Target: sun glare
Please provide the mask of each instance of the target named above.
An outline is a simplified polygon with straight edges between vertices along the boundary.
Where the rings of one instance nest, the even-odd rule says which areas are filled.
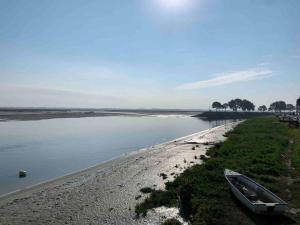
[[[158,4],[160,8],[166,11],[175,12],[181,11],[185,11],[187,9],[191,6],[193,0],[155,0],[157,4]]]

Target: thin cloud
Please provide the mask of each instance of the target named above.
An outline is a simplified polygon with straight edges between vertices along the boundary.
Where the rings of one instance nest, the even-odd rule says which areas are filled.
[[[184,90],[188,90],[204,88],[218,86],[234,83],[238,82],[242,82],[266,78],[272,76],[273,71],[272,71],[268,69],[256,68],[246,70],[238,71],[227,73],[220,74],[211,79],[194,82],[183,84],[177,87],[177,89]]]
[[[270,62],[263,62],[257,65],[261,67],[270,65]]]

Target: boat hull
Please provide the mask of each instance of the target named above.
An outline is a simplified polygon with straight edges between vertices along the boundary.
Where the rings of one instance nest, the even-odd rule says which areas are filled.
[[[287,208],[285,204],[279,204],[267,206],[266,204],[253,204],[237,190],[236,189],[236,188],[231,186],[231,190],[234,195],[240,202],[254,213],[259,214],[281,214],[285,212],[286,208]]]
[[[227,181],[233,194],[240,202],[254,213],[259,214],[263,214],[267,215],[274,214],[281,214],[285,212],[287,208],[287,204],[282,200],[274,194],[265,188],[249,178],[243,175],[233,172],[234,171],[225,170],[224,174]],[[243,194],[241,192],[235,185],[233,185],[229,178],[231,176],[237,176],[235,177],[241,176],[241,178],[246,180],[250,184],[257,187],[263,194],[268,195],[277,200],[277,202],[273,202],[267,203],[263,202],[259,203],[254,203],[252,202]]]

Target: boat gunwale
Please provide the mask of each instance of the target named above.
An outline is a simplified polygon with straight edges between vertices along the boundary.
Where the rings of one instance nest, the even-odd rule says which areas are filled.
[[[266,191],[274,197],[275,197],[281,201],[281,202],[276,203],[272,203],[274,205],[286,205],[288,204],[279,197],[272,192],[256,182],[250,178],[242,174],[237,173],[239,174],[235,176],[239,176],[240,176],[247,179],[248,180],[261,188]],[[255,205],[263,205],[268,206],[266,205],[271,203],[255,203],[254,203],[249,200],[236,186],[232,184],[232,183],[228,178],[229,176],[233,176],[235,175],[228,175],[227,176],[226,171],[232,171],[228,169],[225,169],[224,174],[226,179],[230,185],[230,186],[234,187],[234,189],[240,193],[250,204]],[[233,170],[232,172],[234,172]]]

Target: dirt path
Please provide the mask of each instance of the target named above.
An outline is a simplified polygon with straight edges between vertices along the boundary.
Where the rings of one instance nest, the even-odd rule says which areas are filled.
[[[291,190],[292,187],[295,182],[299,182],[299,178],[295,177],[295,171],[296,171],[292,164],[292,147],[294,144],[294,140],[292,139],[289,140],[289,146],[288,144],[287,151],[285,157],[285,159],[287,167],[288,174],[287,175],[287,186],[288,186],[286,190],[288,199],[290,202],[293,198],[293,194]],[[289,211],[290,214],[296,215],[300,214],[300,208],[290,208]]]

